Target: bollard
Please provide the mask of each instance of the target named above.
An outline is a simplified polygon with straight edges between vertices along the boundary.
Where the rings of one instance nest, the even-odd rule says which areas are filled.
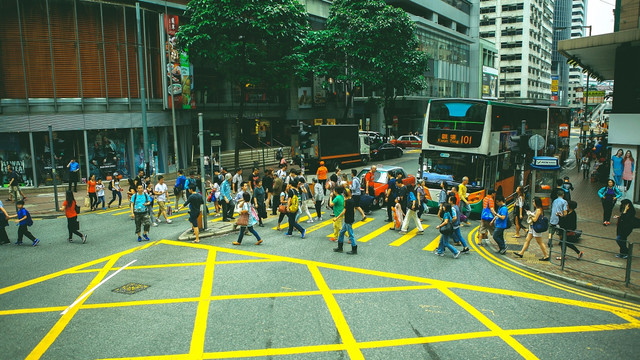
[[[632,262],[633,254],[633,247],[634,243],[630,243],[628,249],[626,270],[625,277],[625,287],[629,287],[630,283],[631,271]]]
[[[566,257],[566,243],[567,231],[564,229],[562,229],[563,237],[562,235],[561,254],[561,269],[564,270]]]

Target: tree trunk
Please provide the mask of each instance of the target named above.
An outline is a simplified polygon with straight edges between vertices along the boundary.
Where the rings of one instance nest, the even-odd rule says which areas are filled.
[[[234,162],[236,172],[240,168],[239,159],[239,155],[242,138],[241,134],[244,117],[245,98],[246,94],[246,89],[245,84],[239,84],[240,88],[240,97],[239,112],[237,117],[235,121],[236,128],[235,147],[235,151]]]

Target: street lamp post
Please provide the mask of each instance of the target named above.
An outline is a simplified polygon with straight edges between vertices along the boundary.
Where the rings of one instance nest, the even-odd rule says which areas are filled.
[[[584,123],[588,123],[588,104],[589,84],[590,74],[591,73],[587,72],[587,77],[585,90],[586,90],[584,98],[585,98],[584,117]],[[584,126],[582,126],[581,129],[581,133],[583,133],[583,137],[582,141],[584,145],[582,146],[586,147],[586,133],[584,130]],[[592,28],[591,24],[588,26],[583,26],[583,28],[588,28],[589,30],[589,36],[591,36]]]

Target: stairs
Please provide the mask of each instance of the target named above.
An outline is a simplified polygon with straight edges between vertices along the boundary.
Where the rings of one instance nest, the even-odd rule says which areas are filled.
[[[244,149],[240,150],[239,159],[239,164],[242,169],[251,171],[255,167],[259,167],[262,173],[263,153],[263,148],[255,148],[253,149]],[[279,148],[280,147],[264,147],[264,156],[265,168],[271,168],[276,169],[279,162],[275,156]],[[227,169],[231,173],[235,173],[235,161],[234,150],[223,151],[221,155],[221,161],[222,167]],[[282,151],[285,158],[290,159],[290,147],[282,147]],[[196,171],[197,167],[193,165],[189,169],[195,171]]]

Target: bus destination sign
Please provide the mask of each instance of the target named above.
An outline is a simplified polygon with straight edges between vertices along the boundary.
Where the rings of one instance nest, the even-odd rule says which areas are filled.
[[[473,143],[473,135],[462,135],[453,133],[449,133],[443,132],[437,139],[437,144],[442,145],[447,145],[468,146]]]

